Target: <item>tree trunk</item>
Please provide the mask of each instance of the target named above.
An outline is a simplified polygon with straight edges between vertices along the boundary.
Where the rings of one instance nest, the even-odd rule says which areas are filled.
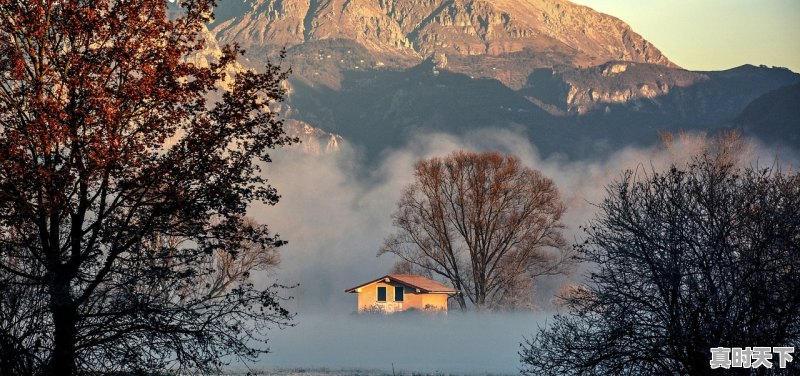
[[[467,310],[467,306],[464,297],[461,284],[460,284],[458,279],[455,280],[451,279],[450,280],[453,284],[457,293],[455,294],[455,298],[457,301],[459,305],[460,310],[463,312]]]
[[[460,291],[455,295],[457,296],[457,300],[459,304],[461,311],[465,311],[468,309],[467,308],[463,293],[461,293]]]
[[[46,371],[46,375],[65,375],[70,376],[76,374],[76,336],[77,310],[74,304],[70,291],[69,282],[55,282],[50,288],[50,302],[53,319],[54,329],[54,347],[49,364]]]

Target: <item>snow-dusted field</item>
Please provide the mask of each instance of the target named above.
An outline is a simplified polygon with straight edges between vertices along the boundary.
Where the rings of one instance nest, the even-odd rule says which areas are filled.
[[[273,331],[270,337],[271,353],[266,355],[255,367],[262,370],[276,370],[269,375],[392,375],[393,368],[395,375],[509,375],[519,373],[519,343],[531,336],[539,324],[543,324],[549,315],[532,313],[468,314],[453,312],[447,315],[408,314],[398,315],[330,315],[318,314],[297,316],[297,327]]]

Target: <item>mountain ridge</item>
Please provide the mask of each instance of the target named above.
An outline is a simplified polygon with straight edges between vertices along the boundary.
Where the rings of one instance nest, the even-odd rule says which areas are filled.
[[[286,127],[309,143],[306,152],[318,154],[337,150],[342,142],[362,149],[370,158],[421,133],[465,134],[483,128],[512,129],[529,138],[544,155],[562,155],[572,158],[595,157],[622,147],[657,142],[659,132],[680,130],[712,131],[727,127],[754,99],[774,89],[800,82],[800,75],[783,68],[746,65],[723,71],[690,71],[676,66],[654,47],[617,19],[562,0],[502,0],[491,3],[467,0],[351,0],[245,0],[239,8],[220,8],[218,20],[211,24],[209,38],[221,38],[221,43],[244,42],[250,66],[286,47],[285,64],[292,67],[287,101],[281,112],[289,120]],[[558,38],[545,36],[545,29],[528,28],[542,35],[539,41],[519,50],[509,43],[532,37],[521,25],[535,22],[550,26],[548,33],[571,27]],[[527,18],[504,12],[505,7],[524,3],[528,6],[550,6]],[[580,42],[599,52],[593,60],[577,49]],[[626,44],[632,45],[640,62],[625,54]],[[610,36],[614,42],[599,41],[597,36]],[[574,49],[559,41],[573,39]]]
[[[754,135],[769,143],[785,145],[796,145],[800,143],[800,95],[800,83],[791,84],[768,92],[760,96],[748,104],[741,113],[730,123],[734,127],[743,129],[746,134]]]
[[[326,40],[350,40],[364,47],[369,58],[374,58],[374,67],[409,68],[426,59],[433,59],[443,67],[473,76],[495,78],[513,88],[521,87],[523,79],[536,67],[565,65],[577,67],[595,65],[614,60],[648,63],[677,67],[653,45],[619,19],[564,0],[320,0],[244,0],[240,5],[223,3],[211,28],[221,43],[237,43],[247,49],[269,54],[278,50]],[[312,79],[314,71],[299,70],[296,74]],[[346,65],[339,68],[353,68]]]

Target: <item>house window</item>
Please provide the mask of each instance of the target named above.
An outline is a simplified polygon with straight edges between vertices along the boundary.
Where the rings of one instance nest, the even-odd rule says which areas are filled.
[[[377,287],[377,301],[381,302],[385,302],[386,300],[386,287]]]
[[[400,286],[396,286],[395,289],[395,301],[402,302],[404,299],[404,287]]]

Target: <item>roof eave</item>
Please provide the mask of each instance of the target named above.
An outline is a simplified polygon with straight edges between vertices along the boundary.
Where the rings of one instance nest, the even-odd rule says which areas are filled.
[[[361,288],[385,279],[389,279],[396,282],[416,289],[420,291],[420,293],[439,294],[456,294],[459,292],[455,290],[439,291],[428,290],[414,285],[405,281],[400,280],[396,278],[393,278],[389,275],[385,275],[368,282],[345,290],[346,293],[357,293],[357,289]]]
[[[386,275],[385,276],[378,278],[366,283],[347,289],[344,291],[349,293],[356,292],[355,290],[379,281],[386,278],[390,278],[388,277],[390,276]]]

